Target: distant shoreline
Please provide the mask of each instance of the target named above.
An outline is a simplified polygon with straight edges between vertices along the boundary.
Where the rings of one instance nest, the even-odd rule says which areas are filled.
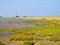
[[[23,17],[4,17],[0,18],[1,19],[41,19],[52,20],[60,20],[60,16],[27,16]]]

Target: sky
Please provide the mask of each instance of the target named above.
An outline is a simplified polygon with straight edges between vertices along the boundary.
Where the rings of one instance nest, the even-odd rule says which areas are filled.
[[[60,0],[0,0],[0,16],[8,17],[11,16],[17,16],[15,15],[22,16],[55,16],[59,15],[60,17]]]

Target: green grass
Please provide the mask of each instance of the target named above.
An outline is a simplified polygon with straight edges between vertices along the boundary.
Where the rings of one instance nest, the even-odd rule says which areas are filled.
[[[6,45],[1,42],[0,43],[0,44],[1,45]]]
[[[0,28],[0,32],[13,32],[15,33],[9,36],[8,37],[10,41],[14,41],[12,40],[17,41],[37,41],[35,42],[40,41],[44,41],[44,37],[47,42],[48,40],[53,42],[57,42],[60,41],[60,23],[59,25],[60,21],[50,21],[44,20],[46,21],[42,20],[35,20],[31,23],[32,22],[24,22],[27,24],[35,24],[37,26],[31,27],[21,27],[23,28],[19,27],[6,27]],[[30,42],[27,43],[23,44],[20,45],[30,45]],[[37,37],[41,37],[42,39],[37,38]],[[60,45],[60,43],[58,44],[56,45]],[[47,26],[44,25],[48,24],[47,25]]]

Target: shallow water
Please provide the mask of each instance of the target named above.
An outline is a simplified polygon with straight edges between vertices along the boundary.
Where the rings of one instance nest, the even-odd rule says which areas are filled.
[[[30,23],[34,21],[31,20],[0,20],[0,27],[6,27],[10,26],[19,27],[26,27],[31,26],[29,27],[34,26],[35,26],[35,24],[31,24]],[[29,24],[28,24],[28,23],[29,23]]]
[[[6,35],[13,34],[13,32],[0,32],[0,35]]]

